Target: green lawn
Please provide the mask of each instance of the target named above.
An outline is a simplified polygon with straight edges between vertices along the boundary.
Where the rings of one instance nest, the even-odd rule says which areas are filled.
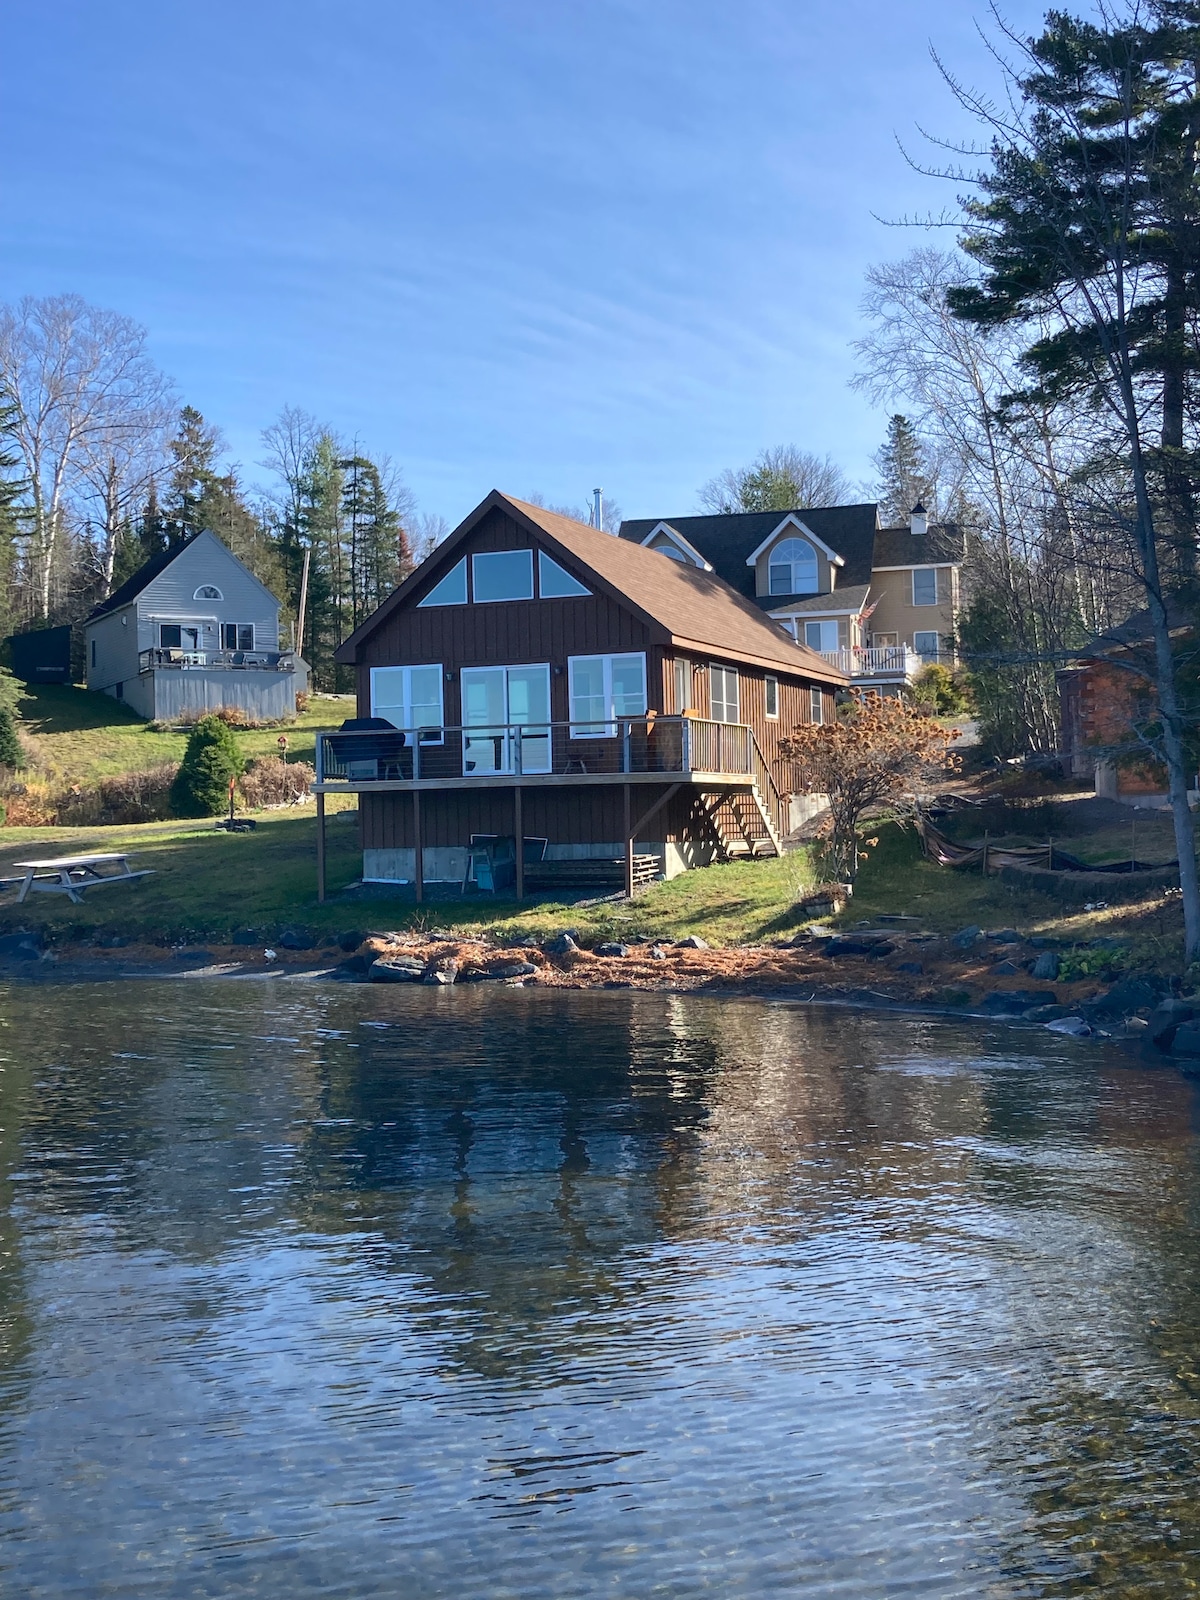
[[[673,939],[694,931],[716,944],[752,941],[787,933],[797,925],[796,894],[808,881],[808,858],[802,851],[780,860],[715,867],[651,887],[631,905],[615,899],[592,905],[567,902],[524,904],[480,894],[463,900],[432,897],[418,908],[410,890],[385,899],[342,894],[362,871],[354,810],[333,811],[327,822],[329,901],[318,906],[315,891],[315,813],[311,805],[294,810],[259,814],[254,834],[232,835],[216,831],[212,823],[171,821],[115,828],[8,828],[0,831],[0,871],[10,877],[13,862],[34,857],[114,851],[137,852],[136,867],[152,868],[155,875],[133,886],[93,891],[78,908],[60,896],[39,895],[16,908],[12,889],[7,892],[0,920],[5,926],[39,926],[70,936],[108,930],[159,940],[218,940],[241,927],[259,928],[269,937],[289,923],[324,931],[412,925],[543,933],[574,926],[594,937],[638,933]]]
[[[18,704],[19,726],[33,753],[30,771],[24,776],[33,785],[54,792],[72,783],[84,786],[103,777],[150,768],[165,761],[181,761],[187,741],[186,733],[156,731],[112,697],[66,686],[38,686],[25,689]],[[355,715],[353,696],[313,696],[308,709],[284,728],[240,731],[237,736],[247,759],[279,754],[278,737],[284,732],[289,740],[288,758],[313,762],[316,731],[339,726],[344,718]]]

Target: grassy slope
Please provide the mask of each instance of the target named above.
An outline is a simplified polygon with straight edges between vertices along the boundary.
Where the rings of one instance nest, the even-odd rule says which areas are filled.
[[[185,733],[158,732],[113,698],[73,687],[43,686],[25,690],[19,705],[20,727],[33,756],[27,779],[33,786],[56,790],[68,784],[84,785],[109,775],[146,769],[162,762],[181,760],[188,739]],[[289,759],[313,760],[316,731],[338,726],[345,717],[353,715],[354,697],[314,697],[307,711],[284,729],[245,730],[237,735],[247,758],[278,754],[279,732],[287,733]]]

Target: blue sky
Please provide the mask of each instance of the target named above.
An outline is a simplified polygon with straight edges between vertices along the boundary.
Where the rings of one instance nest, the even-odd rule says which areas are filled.
[[[576,504],[598,483],[632,516],[685,513],[704,479],[784,441],[835,456],[856,479],[866,476],[885,420],[848,388],[864,268],[926,241],[874,220],[943,206],[953,192],[909,170],[895,137],[919,146],[916,123],[954,134],[965,127],[927,54],[930,43],[969,80],[992,78],[975,26],[984,6],[945,0],[439,0],[204,0],[59,0],[9,9],[0,79],[0,123],[6,155],[0,226],[0,298],[73,290],[144,322],[159,363],[226,436],[249,481],[262,480],[258,432],[288,402],[399,461],[423,508],[455,522],[493,486]],[[1042,9],[1023,0],[1005,14],[1032,30]]]

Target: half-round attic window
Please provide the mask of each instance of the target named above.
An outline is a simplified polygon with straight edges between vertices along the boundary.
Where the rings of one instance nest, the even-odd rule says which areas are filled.
[[[193,597],[198,600],[223,600],[223,595],[219,588],[210,584],[205,584],[197,588]]]

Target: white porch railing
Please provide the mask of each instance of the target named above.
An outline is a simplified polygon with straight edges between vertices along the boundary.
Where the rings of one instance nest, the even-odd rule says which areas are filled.
[[[924,667],[939,660],[939,654],[921,655],[907,645],[896,646],[840,648],[836,650],[820,652],[823,659],[852,678],[879,677],[910,680]]]

